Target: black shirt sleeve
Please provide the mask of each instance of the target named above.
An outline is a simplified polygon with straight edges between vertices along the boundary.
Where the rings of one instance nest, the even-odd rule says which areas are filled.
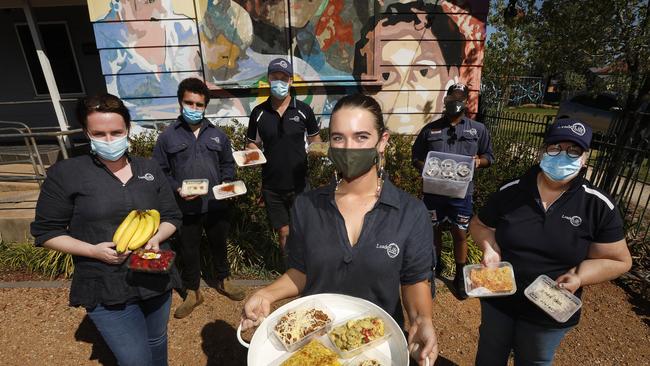
[[[220,174],[222,181],[231,181],[235,180],[235,162],[233,156],[231,142],[227,135],[223,132],[222,137],[225,141],[223,149],[219,152],[219,158]]]
[[[434,262],[434,251],[431,244],[433,241],[433,230],[432,232],[430,217],[422,202],[417,202],[417,215],[414,220],[414,224],[407,241],[404,246],[405,250],[403,257],[402,269],[400,273],[400,282],[404,285],[408,285],[432,278],[432,270]]]
[[[168,158],[167,153],[165,150],[165,135],[161,134],[158,138],[156,143],[154,147],[153,155],[153,159],[159,164],[159,168],[167,179],[173,191],[176,192],[182,185],[173,177],[171,169],[171,165]],[[170,126],[169,128],[174,128]]]
[[[182,219],[182,214],[176,202],[174,194],[169,184],[165,181],[161,181],[158,186],[158,196],[160,207],[161,222],[167,222],[172,224],[178,229],[180,228]],[[163,173],[159,166],[153,161],[152,167],[158,176],[162,176]]]
[[[596,229],[596,233],[594,238],[594,242],[599,243],[613,243],[625,238],[625,232],[622,218],[618,209],[616,206],[612,209],[604,205],[603,213]]]
[[[301,214],[302,210],[302,204],[303,196],[298,196],[295,201],[293,208],[291,210],[291,219],[290,232],[288,238],[287,237],[286,249],[288,257],[288,267],[293,268],[305,274],[306,272],[304,248],[305,242],[304,240],[303,229],[300,218],[304,213]]]
[[[414,165],[418,161],[424,162],[426,158],[428,152],[425,138],[426,132],[428,130],[425,126],[420,132],[417,137],[412,147],[412,161]]]
[[[248,124],[247,134],[247,139],[251,142],[257,142],[258,133],[257,128],[257,120],[262,112],[260,108],[254,108],[252,112],[251,113]]]
[[[498,191],[491,194],[488,199],[487,203],[479,210],[478,215],[479,219],[487,226],[492,228],[496,228],[499,216],[499,211],[498,209],[503,198],[503,191]]]
[[[319,134],[320,130],[313,111],[311,108],[305,108],[306,116],[307,116],[306,123],[306,127],[307,135],[311,137],[316,135]]]
[[[72,195],[69,191],[68,183],[65,179],[65,175],[61,168],[61,162],[49,168],[47,172],[47,177],[42,186],[40,194],[37,202],[34,222],[31,223],[31,233],[35,240],[35,245],[42,246],[44,242],[56,237],[65,235],[69,235],[68,228],[73,214],[74,206],[74,201]]]

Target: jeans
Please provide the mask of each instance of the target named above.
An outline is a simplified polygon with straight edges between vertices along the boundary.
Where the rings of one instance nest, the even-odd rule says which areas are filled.
[[[203,231],[205,230],[209,248],[212,254],[213,263],[215,267],[217,280],[225,279],[230,275],[230,271],[227,256],[227,238],[230,226],[230,215],[229,210],[219,210],[197,215],[184,215],[182,226],[180,232],[180,247],[182,266],[181,276],[185,289],[194,290],[199,289],[201,276],[201,261],[200,248]]]
[[[107,306],[99,305],[92,309],[87,309],[87,313],[99,331],[116,358],[120,366],[168,366],[167,327],[171,304],[171,290],[162,295],[152,298],[131,303]]]
[[[557,348],[565,334],[574,327],[560,328],[551,328],[534,324],[524,320],[516,318],[499,310],[485,301],[481,301],[481,324],[479,330],[480,335],[476,360],[476,366],[493,366],[506,365],[511,351],[514,351],[514,361],[515,366],[532,365],[551,365]]]

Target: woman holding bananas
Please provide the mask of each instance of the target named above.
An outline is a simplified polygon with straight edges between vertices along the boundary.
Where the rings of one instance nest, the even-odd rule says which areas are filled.
[[[171,288],[180,287],[180,279],[174,267],[168,274],[150,274],[130,271],[125,261],[131,251],[140,245],[155,250],[176,231],[182,217],[169,186],[157,163],[147,159],[131,158],[127,154],[130,119],[129,112],[120,99],[109,93],[81,100],[77,107],[78,119],[90,141],[92,153],[58,162],[49,169],[38,200],[35,219],[30,228],[37,245],[73,255],[75,267],[70,290],[70,306],[83,306],[121,365],[167,365],[167,326],[171,302]]]

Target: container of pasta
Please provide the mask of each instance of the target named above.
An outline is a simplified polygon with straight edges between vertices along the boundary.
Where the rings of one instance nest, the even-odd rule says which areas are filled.
[[[269,338],[273,338],[282,347],[289,352],[293,352],[304,346],[312,339],[323,335],[329,331],[334,321],[334,315],[326,305],[317,300],[313,300],[302,303],[298,306],[287,311],[275,318],[270,320],[270,327],[268,328]]]
[[[391,334],[390,330],[385,326],[386,322],[383,316],[377,312],[368,311],[359,316],[350,317],[333,326],[332,330],[328,332],[328,337],[335,349],[341,357],[347,359],[359,355],[372,348],[380,344],[389,338]]]
[[[567,321],[581,308],[582,304],[581,300],[566,289],[559,288],[557,282],[545,275],[540,275],[533,283],[526,288],[524,293],[526,297],[541,309],[558,322],[563,323]]]
[[[327,156],[328,155],[329,147],[329,142],[313,142],[308,145],[307,150],[310,153],[317,155],[323,156]]]
[[[330,348],[325,345],[320,339],[316,338],[310,340],[303,346],[296,351],[282,356],[270,363],[269,366],[343,366],[339,359],[338,354]]]
[[[477,264],[467,265],[463,267],[463,272],[465,280],[465,290],[468,296],[473,297],[489,297],[506,296],[514,294],[517,289],[512,265],[508,262],[500,262],[496,265],[487,267],[481,264]]]
[[[209,191],[209,179],[186,179],[182,181],[181,192],[184,195],[206,195]]]
[[[386,357],[382,352],[380,352],[376,349],[371,349],[351,359],[345,363],[345,366],[397,366],[392,362],[390,358]]]
[[[265,164],[267,161],[262,151],[258,149],[253,149],[249,150],[237,151],[233,152],[233,157],[236,163],[240,167],[252,166],[256,165]]]
[[[245,194],[248,191],[243,181],[239,180],[237,181],[221,184],[213,187],[213,192],[215,199],[220,200],[229,198]]]

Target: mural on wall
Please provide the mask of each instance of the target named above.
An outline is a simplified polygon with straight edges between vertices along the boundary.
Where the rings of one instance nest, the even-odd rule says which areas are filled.
[[[235,118],[245,122],[253,107],[268,97],[267,63],[277,57],[287,57],[294,65],[294,90],[298,98],[310,104],[316,113],[326,119],[339,96],[360,90],[373,95],[381,102],[389,127],[396,132],[412,134],[442,111],[442,98],[447,87],[457,81],[465,82],[472,90],[469,109],[476,111],[482,63],[488,0],[425,1],[333,0],[87,0],[108,90],[126,100],[136,121],[142,124],[174,118],[179,114],[175,88],[181,80],[190,76],[203,77],[215,94],[207,112],[214,121]]]

